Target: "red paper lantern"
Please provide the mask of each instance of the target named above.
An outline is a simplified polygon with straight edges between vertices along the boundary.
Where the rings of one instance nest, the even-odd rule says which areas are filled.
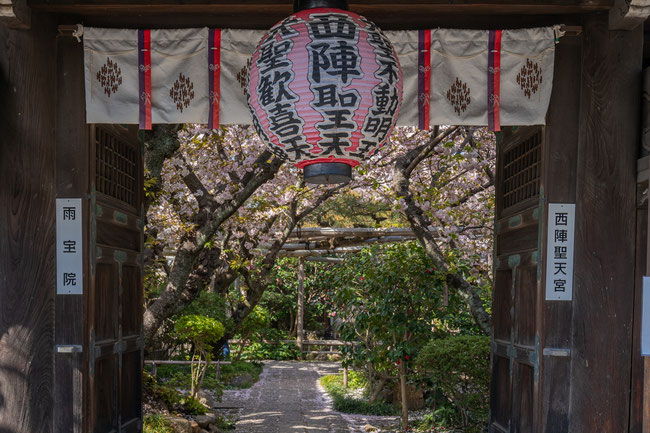
[[[253,55],[248,78],[248,102],[256,131],[275,154],[292,162],[298,167],[305,169],[305,180],[314,183],[337,183],[349,179],[352,168],[374,153],[388,138],[396,122],[402,98],[402,74],[400,65],[391,43],[378,27],[363,17],[342,9],[317,8],[298,11],[274,26],[262,39]]]

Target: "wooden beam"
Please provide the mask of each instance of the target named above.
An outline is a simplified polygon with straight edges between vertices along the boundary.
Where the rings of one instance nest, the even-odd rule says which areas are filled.
[[[353,11],[381,8],[398,12],[408,8],[418,8],[443,13],[465,13],[469,11],[490,14],[580,13],[609,9],[612,5],[612,0],[548,0],[544,1],[524,0],[408,0],[401,1],[391,0],[358,0],[349,2],[349,8]],[[170,13],[185,12],[195,13],[223,11],[236,11],[244,9],[281,8],[291,13],[293,9],[293,2],[289,0],[281,2],[270,0],[237,1],[227,0],[160,0],[149,2],[131,2],[127,0],[29,0],[29,4],[35,8],[51,11],[93,13],[114,13],[126,10],[139,13],[149,13],[166,12]]]
[[[366,239],[361,238],[349,239],[345,239],[336,244],[336,247],[349,246],[369,245],[379,243],[384,243],[403,242],[416,239],[415,234],[400,236],[391,236],[377,237]],[[297,250],[306,250],[329,249],[328,241],[322,241],[318,242],[300,242],[286,243],[282,246],[282,250],[288,251]],[[266,248],[270,247],[270,244],[265,244],[261,247]]]
[[[314,257],[306,257],[305,260],[308,261],[313,262],[330,263],[334,263],[338,264],[343,263],[345,259],[344,258],[336,257],[320,257],[316,256]]]
[[[314,345],[317,346],[327,346],[331,347],[336,346],[355,346],[358,344],[354,342],[349,342],[338,340],[303,340],[303,345],[306,346]],[[298,340],[262,340],[260,341],[266,344],[277,344],[281,343],[286,344],[296,344]],[[230,339],[228,341],[230,345],[237,345],[242,344],[242,340],[236,339]]]
[[[147,365],[188,365],[198,363],[202,364],[206,364],[206,361],[194,361],[172,360],[145,360],[143,364]],[[232,361],[209,361],[207,365],[230,365]]]
[[[650,15],[650,0],[615,0],[614,8],[610,9],[609,22],[610,29],[615,30],[631,30],[644,23],[644,22]]]
[[[281,3],[268,0],[247,1],[169,0],[131,2],[124,0],[28,0],[33,10],[57,13],[66,16],[60,23],[72,24],[82,22],[87,26],[104,27],[171,28],[199,27],[203,26],[229,28],[267,29],[292,13],[292,1],[286,0]],[[515,28],[551,25],[561,23],[572,25],[581,23],[581,14],[597,11],[608,11],[614,0],[572,1],[550,0],[541,2],[532,0],[434,0],[430,1],[416,0],[396,1],[368,0],[350,3],[350,10],[364,16],[385,30],[423,29],[436,27],[489,29],[494,28]]]
[[[413,236],[413,231],[409,228],[332,228],[313,227],[309,228],[303,228],[294,230],[287,240],[302,239],[308,240],[313,236],[324,236],[328,238],[353,237],[366,237],[370,238],[380,236]]]
[[[642,181],[637,181],[636,210],[636,223],[637,231],[635,265],[635,284],[633,296],[634,301],[634,320],[632,333],[633,337],[631,376],[630,405],[630,420],[629,433],[650,433],[650,388],[648,379],[648,371],[645,371],[648,358],[641,355],[641,339],[643,314],[643,282],[644,276],[648,275],[648,232],[648,182],[647,178]]]
[[[0,0],[0,23],[3,24],[9,28],[20,29],[29,29],[31,25],[31,13],[29,8],[26,3],[26,0]]]
[[[58,12],[61,23],[72,24],[83,22],[87,27],[135,28],[188,28],[203,27],[245,29],[268,29],[290,14],[290,10],[279,9],[271,7],[260,10],[248,9],[237,11],[205,12],[201,13],[180,12],[172,14],[161,11],[154,13],[136,13],[127,11],[103,14],[93,13],[83,13],[83,9]],[[470,24],[472,29],[491,29],[498,28],[507,29],[550,26],[560,23],[579,26],[583,18],[578,12],[557,14],[542,13],[538,14],[481,14],[475,11],[438,13],[427,8],[419,9],[407,9],[401,12],[390,11],[383,7],[378,7],[367,11],[356,11],[376,24],[383,30],[410,30],[439,28],[467,28]]]
[[[326,254],[349,253],[354,253],[359,252],[365,247],[361,246],[354,246],[352,247],[338,247],[333,249],[325,250],[327,249],[317,250],[303,250],[280,252],[279,255],[283,257],[300,257],[317,256],[321,256]]]

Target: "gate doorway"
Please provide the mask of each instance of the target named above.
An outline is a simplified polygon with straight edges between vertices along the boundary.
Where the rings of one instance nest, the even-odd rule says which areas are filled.
[[[502,172],[498,189],[494,313],[492,432],[648,432],[650,398],[645,365],[637,349],[639,278],[645,271],[644,187],[637,188],[636,167],[638,154],[643,40],[642,28],[627,30],[610,29],[609,11],[615,9],[611,1],[534,2],[510,1],[488,5],[484,2],[412,4],[398,15],[399,4],[360,4],[380,17],[374,21],[384,28],[439,26],[506,27],[547,25],[562,21],[583,26],[582,36],[564,38],[558,45],[554,89],[545,129],[504,130],[499,149],[499,167],[520,160],[516,173],[538,173],[509,186]],[[117,127],[86,127],[83,109],[83,51],[74,39],[57,37],[57,25],[84,21],[96,26],[199,25],[233,25],[227,8],[235,10],[239,26],[270,27],[265,13],[250,13],[263,6],[272,20],[287,15],[291,7],[247,3],[235,6],[218,2],[157,2],[156,8],[109,1],[9,1],[1,6],[3,21],[32,28],[20,31],[0,26],[0,75],[1,115],[0,171],[6,178],[0,189],[0,313],[0,430],[10,432],[114,432],[139,430],[139,378],[142,361],[141,321],[142,292],[142,189],[141,146],[133,132]],[[84,297],[60,297],[54,293],[55,198],[84,197],[85,287]],[[547,203],[576,203],[576,250],[573,300],[549,302],[543,298]],[[27,9],[29,24],[23,21]]]

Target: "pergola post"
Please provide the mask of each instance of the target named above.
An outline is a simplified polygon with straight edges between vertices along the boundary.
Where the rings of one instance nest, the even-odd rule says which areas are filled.
[[[304,289],[305,267],[305,259],[301,257],[299,260],[298,275],[298,297],[297,340],[297,344],[302,356],[303,351],[304,325]]]

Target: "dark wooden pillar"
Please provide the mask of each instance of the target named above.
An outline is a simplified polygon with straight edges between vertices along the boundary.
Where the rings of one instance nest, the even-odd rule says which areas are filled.
[[[582,56],[582,72],[576,190],[576,226],[573,310],[572,320],[571,387],[569,432],[628,432],[634,300],[636,186],[636,163],[640,137],[640,113],[642,50],[642,27],[627,31],[609,31],[607,17],[596,16],[585,19]]]
[[[541,186],[542,206],[548,202],[561,203],[575,203],[579,136],[581,61],[583,35],[576,37],[564,37],[556,48],[554,87],[545,132],[543,159],[543,173]],[[570,414],[571,358],[571,338],[572,302],[545,300],[544,267],[540,264],[540,283],[537,298],[540,308],[537,313],[537,323],[540,341],[539,358],[539,390],[540,394],[538,423],[540,432],[568,432]],[[543,231],[540,235],[542,243],[547,240]],[[545,258],[546,250],[541,248],[541,257]],[[549,225],[545,218],[543,228]]]
[[[10,30],[0,24],[0,433],[36,433],[53,431],[54,292],[56,273],[55,258],[55,98],[57,93],[56,70],[56,28],[54,22],[36,14],[32,17],[32,31]]]
[[[57,39],[57,90],[56,167],[56,198],[82,198],[84,255],[88,256],[90,247],[89,230],[90,201],[89,186],[89,152],[88,127],[85,122],[85,106],[83,45],[73,38],[63,37]],[[55,404],[54,408],[55,432],[81,433],[84,408],[87,400],[83,385],[88,363],[89,351],[84,347],[84,324],[88,315],[84,308],[84,295],[56,295],[55,328],[55,347],[67,347],[69,350],[61,349],[55,353],[54,381],[55,385]],[[84,264],[84,278],[83,282],[84,294],[89,288],[89,259]],[[82,348],[80,352],[75,351],[71,352],[69,348]]]

